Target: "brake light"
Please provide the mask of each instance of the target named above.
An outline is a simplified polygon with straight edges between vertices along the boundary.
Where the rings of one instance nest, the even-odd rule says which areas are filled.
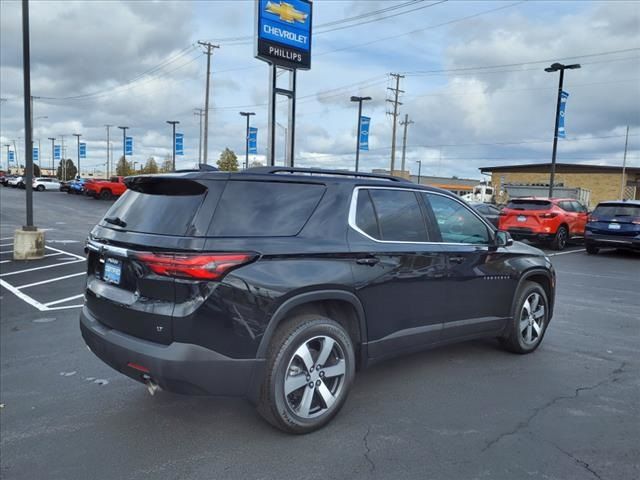
[[[137,259],[144,263],[149,269],[158,275],[203,280],[217,280],[234,268],[250,262],[255,259],[256,255],[252,253],[223,253],[191,254],[176,253],[172,254],[141,253],[137,255]]]
[[[588,222],[598,222],[599,220],[598,218],[591,215],[589,215],[588,218]]]
[[[543,213],[539,215],[540,218],[549,219],[554,218],[558,216],[558,213],[554,212],[546,212],[548,213]]]
[[[640,217],[637,217],[633,219],[631,223],[636,225],[640,225]]]
[[[506,216],[507,214],[508,213],[504,211],[500,211],[498,215],[501,216]]]

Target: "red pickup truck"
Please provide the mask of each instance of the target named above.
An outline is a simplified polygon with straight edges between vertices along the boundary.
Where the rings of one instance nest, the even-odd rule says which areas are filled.
[[[121,195],[127,190],[124,180],[125,177],[121,176],[113,177],[109,180],[104,180],[85,182],[84,187],[88,196],[92,196],[97,199],[108,200]]]

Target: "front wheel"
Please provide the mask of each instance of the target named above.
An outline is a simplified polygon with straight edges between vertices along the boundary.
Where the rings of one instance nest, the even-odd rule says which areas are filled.
[[[544,336],[548,324],[549,316],[549,311],[547,295],[540,284],[532,282],[525,282],[519,291],[516,301],[514,311],[513,318],[510,322],[506,335],[501,341],[505,348],[515,353],[525,354],[533,352],[540,344]]]
[[[299,434],[308,433],[324,426],[336,415],[345,402],[355,374],[355,358],[353,344],[348,334],[340,324],[324,316],[312,314],[298,316],[288,320],[275,334],[269,352],[265,377],[261,389],[258,405],[259,412],[269,423],[286,432]]]

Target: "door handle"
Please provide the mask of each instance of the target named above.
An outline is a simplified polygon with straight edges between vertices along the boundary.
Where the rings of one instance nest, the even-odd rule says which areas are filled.
[[[448,260],[452,263],[460,264],[464,262],[465,261],[465,257],[463,256],[450,256]]]
[[[371,256],[371,257],[360,258],[356,260],[356,263],[362,265],[366,265],[373,266],[380,262],[380,259],[376,257]]]

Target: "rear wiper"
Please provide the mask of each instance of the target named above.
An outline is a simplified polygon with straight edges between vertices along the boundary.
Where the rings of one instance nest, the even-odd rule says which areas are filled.
[[[126,227],[127,223],[118,217],[106,217],[105,216],[104,221],[111,224],[122,227]]]

